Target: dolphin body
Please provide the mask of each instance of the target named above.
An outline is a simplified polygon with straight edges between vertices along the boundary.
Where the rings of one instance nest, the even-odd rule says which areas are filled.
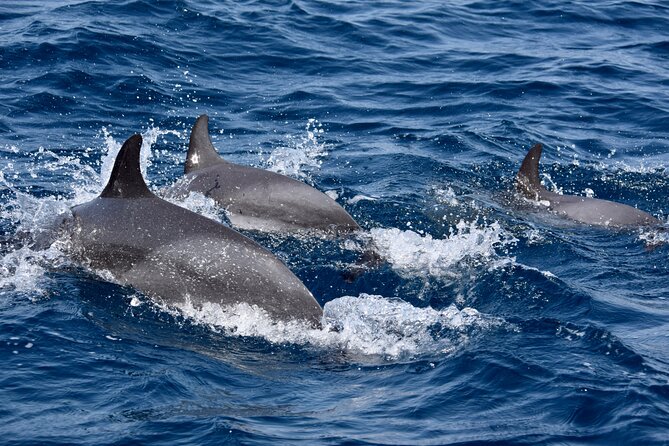
[[[628,205],[600,199],[569,195],[562,195],[546,190],[541,184],[539,177],[539,162],[542,152],[542,144],[536,144],[529,151],[523,161],[516,178],[516,190],[526,198],[537,201],[547,202],[549,210],[575,221],[591,225],[618,228],[624,228],[662,224],[659,220],[647,213]]]
[[[109,271],[119,283],[133,287],[168,304],[184,303],[188,299],[196,306],[209,301],[226,306],[241,303],[256,305],[267,312],[275,321],[304,320],[314,326],[319,326],[322,315],[322,308],[303,284],[286,266],[271,253],[240,233],[221,224],[163,200],[149,191],[140,170],[141,135],[134,135],[125,142],[116,159],[110,179],[100,196],[91,201],[71,208],[73,216],[66,226],[71,236],[71,246],[75,256],[95,269]]]
[[[191,132],[187,157],[184,170],[185,178],[168,191],[168,195],[174,197],[185,197],[191,192],[199,192],[213,199],[217,204],[226,209],[228,217],[232,225],[238,228],[262,231],[281,232],[318,231],[337,235],[359,230],[359,226],[351,216],[334,200],[325,194],[306,184],[283,175],[261,169],[236,164],[225,161],[216,151],[209,136],[207,115],[200,115],[196,121]]]

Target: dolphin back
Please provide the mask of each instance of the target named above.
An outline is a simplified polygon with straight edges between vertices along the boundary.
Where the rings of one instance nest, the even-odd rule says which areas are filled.
[[[225,162],[222,157],[218,154],[211,141],[209,134],[208,123],[209,119],[207,115],[200,115],[196,121],[191,132],[187,157],[184,169],[185,174],[216,164]]]
[[[539,177],[539,162],[542,152],[542,144],[535,144],[528,152],[523,161],[516,177],[516,188],[520,193],[529,198],[535,199],[547,191],[545,189],[541,184]]]

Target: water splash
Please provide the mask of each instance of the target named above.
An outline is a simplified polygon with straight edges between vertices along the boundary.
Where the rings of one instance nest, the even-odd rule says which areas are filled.
[[[338,348],[365,355],[378,355],[396,359],[425,354],[453,354],[462,349],[467,345],[472,336],[505,325],[503,320],[479,313],[476,309],[467,307],[460,309],[453,305],[441,310],[430,308],[419,308],[399,299],[389,299],[379,296],[362,294],[358,297],[345,296],[327,303],[324,308],[324,318],[327,327],[334,327],[338,331],[329,333],[330,343]]]
[[[31,296],[47,296],[51,281],[47,278],[46,273],[49,269],[69,264],[69,259],[65,256],[63,246],[59,243],[55,243],[46,249],[35,250],[25,246],[9,251],[0,257],[0,296],[8,291]]]
[[[398,273],[404,276],[434,277],[449,276],[456,265],[465,260],[470,260],[477,264],[502,265],[506,262],[492,262],[500,259],[496,250],[515,243],[516,239],[505,232],[497,222],[491,224],[487,226],[477,226],[475,222],[467,223],[460,221],[446,239],[435,239],[430,234],[422,235],[410,230],[402,230],[395,228],[386,229],[378,228],[370,230],[370,236],[380,255],[389,262]]]
[[[637,236],[637,240],[644,243],[646,247],[651,248],[669,245],[669,231],[666,229],[669,228],[669,216],[666,221],[663,222],[663,227],[657,228],[641,228],[638,232]]]
[[[151,185],[151,182],[147,174],[147,170],[152,166],[152,161],[153,153],[151,148],[157,141],[159,137],[166,135],[173,135],[182,139],[182,133],[176,130],[164,130],[154,126],[150,126],[145,132],[141,132],[143,141],[140,153],[140,165],[141,171],[147,185]],[[109,180],[114,163],[122,144],[113,137],[106,127],[103,127],[101,131],[106,148],[106,152],[101,161],[101,166],[98,183],[101,191]]]
[[[445,188],[437,187],[433,187],[433,192],[438,202],[441,203],[446,204],[450,206],[456,206],[460,205],[460,201],[458,200],[457,195],[453,189],[450,186]]]
[[[271,171],[296,178],[305,179],[309,179],[309,176],[305,169],[319,169],[322,163],[322,158],[327,155],[327,145],[319,140],[319,136],[324,133],[322,125],[318,120],[310,118],[305,126],[305,133],[297,138],[291,135],[286,136],[287,141],[286,145],[279,146],[273,150],[266,159],[262,161],[263,167]]]

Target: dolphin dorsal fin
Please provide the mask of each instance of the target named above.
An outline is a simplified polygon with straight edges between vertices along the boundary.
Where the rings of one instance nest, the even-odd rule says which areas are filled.
[[[142,142],[142,138],[140,134],[135,134],[126,140],[120,150],[116,158],[109,181],[99,197],[104,198],[129,198],[152,197],[155,195],[148,188],[143,178],[140,167],[140,154]]]
[[[218,154],[211,141],[209,133],[208,124],[209,119],[206,114],[198,117],[193,127],[191,132],[187,157],[183,173],[187,174],[193,171],[219,163],[226,161]]]
[[[537,198],[538,195],[546,191],[539,178],[539,162],[542,152],[542,144],[535,144],[528,152],[523,161],[516,177],[516,187],[519,192],[531,198]]]

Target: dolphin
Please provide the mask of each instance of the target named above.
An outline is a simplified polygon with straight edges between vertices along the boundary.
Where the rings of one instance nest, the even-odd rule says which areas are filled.
[[[337,235],[353,232],[361,228],[354,219],[334,200],[325,194],[306,184],[283,175],[261,169],[231,163],[225,160],[218,154],[211,141],[208,129],[208,115],[200,115],[192,128],[184,171],[185,177],[167,192],[168,197],[185,197],[191,192],[199,192],[212,199],[225,210],[232,225],[238,228],[262,231],[283,232],[317,231]]]
[[[606,200],[570,195],[563,195],[548,191],[541,184],[539,177],[539,162],[542,152],[542,144],[536,144],[529,151],[523,161],[516,178],[516,190],[526,198],[544,203],[550,211],[578,222],[590,225],[617,228],[625,228],[643,226],[660,225],[661,223],[658,219],[647,213],[631,206]]]
[[[140,170],[141,135],[133,135],[123,145],[116,158],[110,179],[99,197],[71,209],[72,216],[65,225],[74,257],[96,270],[107,270],[119,284],[132,286],[147,295],[169,305],[183,303],[188,299],[195,306],[210,302],[226,306],[244,303],[256,306],[266,311],[272,319],[280,321],[303,320],[315,327],[320,325],[322,308],[299,279],[273,254],[250,239],[222,224],[170,203],[156,196],[148,189]]]

